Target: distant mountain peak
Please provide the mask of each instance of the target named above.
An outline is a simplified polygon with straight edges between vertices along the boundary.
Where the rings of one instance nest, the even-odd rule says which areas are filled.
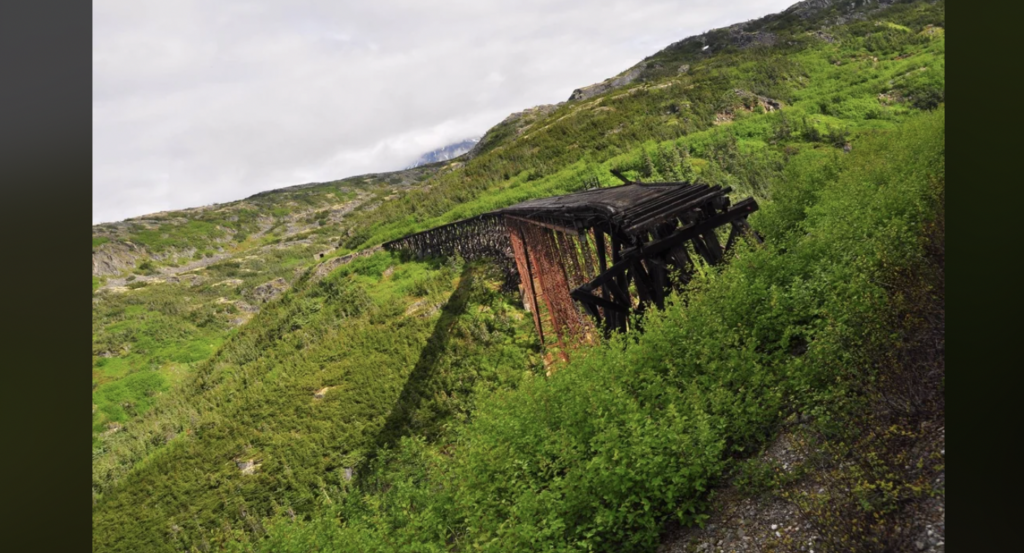
[[[480,137],[466,139],[434,150],[424,154],[415,162],[404,169],[410,169],[432,163],[451,160],[468,152],[480,141]]]

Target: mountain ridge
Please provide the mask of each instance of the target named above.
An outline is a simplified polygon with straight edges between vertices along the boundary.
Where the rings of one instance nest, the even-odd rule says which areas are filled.
[[[410,169],[429,164],[448,161],[452,160],[469,152],[479,143],[481,137],[473,137],[435,149],[420,156],[418,160],[404,169]]]

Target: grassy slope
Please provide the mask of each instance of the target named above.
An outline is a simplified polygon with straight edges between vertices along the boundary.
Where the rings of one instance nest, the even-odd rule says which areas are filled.
[[[314,262],[315,253],[335,248],[346,231],[346,217],[375,209],[442,169],[442,163],[389,175],[367,175],[333,182],[262,193],[241,201],[209,207],[157,214],[94,227],[93,249],[100,252],[129,243],[142,249],[134,268],[120,275],[93,276],[93,448],[102,452],[108,425],[125,423],[150,410],[156,397],[164,395],[236,332],[236,326],[249,317],[245,309],[260,306],[252,296],[253,288],[279,277],[292,282]],[[188,265],[203,261],[217,262],[188,271]],[[180,282],[167,282],[174,275]],[[348,205],[352,212],[339,208]]]
[[[755,446],[782,411],[819,409],[842,396],[842,371],[858,365],[850,344],[887,304],[870,278],[880,276],[879,259],[892,266],[913,261],[914,249],[889,252],[877,233],[884,229],[909,245],[927,213],[925,174],[941,174],[941,116],[920,119],[913,112],[942,98],[944,38],[919,34],[927,23],[942,25],[942,7],[916,4],[880,14],[910,30],[866,22],[829,31],[841,39],[831,44],[794,35],[796,44],[767,51],[728,51],[692,64],[689,74],[652,80],[587,102],[565,103],[518,134],[510,128],[464,167],[425,179],[430,188],[402,189],[405,196],[344,218],[345,233],[325,224],[350,250],[525,199],[610,181],[607,168],[653,172],[645,178],[679,177],[731,185],[742,194],[755,194],[768,204],[753,223],[771,238],[769,248],[743,253],[727,270],[707,278],[686,301],[653,318],[640,344],[603,346],[549,379],[530,379],[538,363],[528,319],[471,269],[409,262],[384,254],[358,261],[312,286],[298,279],[294,290],[233,331],[215,301],[226,294],[210,284],[232,275],[245,281],[238,293],[278,275],[288,276],[324,242],[284,251],[246,278],[240,265],[213,266],[205,286],[152,285],[118,296],[100,293],[93,341],[133,346],[130,354],[97,362],[102,417],[125,422],[125,430],[98,439],[94,460],[94,541],[97,550],[168,550],[249,540],[270,530],[272,550],[306,550],[305,540],[323,540],[355,550],[406,544],[414,550],[443,548],[446,540],[500,549],[651,544],[665,515],[695,521],[704,489],[725,469],[728,452]],[[286,218],[302,204],[292,198],[262,204],[232,230],[256,235],[258,214]],[[782,113],[758,114],[734,89],[748,90],[784,101]],[[417,437],[366,465],[366,456],[410,433]],[[448,299],[447,307],[427,317],[403,313],[418,301],[427,309]],[[785,353],[792,341],[809,341],[808,354],[794,359]],[[262,463],[254,475],[241,475],[234,461],[251,459]],[[158,249],[160,235],[136,233],[133,240]],[[358,465],[358,491],[341,475]],[[171,235],[164,247],[208,234]],[[631,378],[605,368],[627,360]],[[715,114],[728,114],[734,122],[716,127]],[[850,140],[854,153],[844,157],[837,147]],[[325,192],[315,187],[299,191],[309,198]],[[134,413],[116,411],[122,403],[133,403]],[[318,515],[325,508],[346,522]],[[322,401],[311,394],[332,386]]]
[[[443,550],[450,546],[491,551],[556,550],[651,550],[656,545],[663,522],[672,517],[686,524],[702,521],[707,490],[732,466],[733,458],[756,450],[781,420],[796,412],[811,417],[823,435],[844,436],[843,423],[872,399],[855,393],[876,376],[877,361],[896,345],[890,313],[897,299],[887,292],[924,259],[925,231],[935,218],[944,181],[944,117],[941,111],[912,119],[897,130],[862,138],[848,157],[809,151],[793,162],[790,177],[777,183],[775,200],[756,218],[758,228],[774,231],[768,246],[740,253],[726,269],[708,274],[689,292],[646,321],[645,334],[625,337],[589,351],[547,379],[528,380],[519,389],[495,392],[480,403],[471,423],[462,427],[442,446],[408,439],[366,478],[360,491],[308,523],[274,518],[260,550],[417,551]],[[868,490],[862,490],[869,513],[856,513],[881,526],[892,512],[870,513],[876,502]],[[901,491],[902,502],[931,493],[926,482]]]

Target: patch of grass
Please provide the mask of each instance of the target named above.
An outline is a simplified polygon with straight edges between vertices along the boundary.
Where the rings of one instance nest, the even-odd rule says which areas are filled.
[[[94,431],[99,432],[104,430],[107,422],[125,422],[131,417],[143,414],[154,405],[156,395],[167,389],[167,378],[155,370],[142,370],[130,374],[114,382],[97,387],[93,392],[93,403],[98,406],[97,413],[93,414],[94,426]]]

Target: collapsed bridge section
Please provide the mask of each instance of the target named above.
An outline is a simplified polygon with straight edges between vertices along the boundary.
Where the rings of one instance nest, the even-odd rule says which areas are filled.
[[[407,250],[418,256],[459,254],[468,260],[488,258],[498,261],[510,282],[518,283],[526,307],[532,314],[542,343],[556,341],[561,346],[590,340],[593,330],[600,328],[606,333],[629,328],[631,313],[641,313],[651,304],[663,307],[666,293],[690,280],[697,258],[716,266],[742,235],[760,241],[745,219],[759,207],[751,197],[733,204],[727,195],[731,188],[675,182],[655,183],[632,182],[616,172],[625,185],[588,190],[565,195],[532,200],[408,236],[384,244],[385,250]]]

